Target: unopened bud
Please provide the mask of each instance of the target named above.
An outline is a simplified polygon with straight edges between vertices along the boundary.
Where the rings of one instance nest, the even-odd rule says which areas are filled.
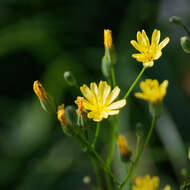
[[[67,121],[65,115],[65,108],[63,107],[65,107],[63,103],[62,105],[58,106],[57,117],[60,122],[62,125],[62,126],[66,126],[68,122]]]
[[[77,111],[79,115],[83,115],[84,113],[83,101],[83,97],[78,96],[76,100],[75,99],[75,103],[76,105],[77,103],[78,109]]]
[[[107,78],[109,78],[111,75],[111,61],[109,57],[104,56],[102,59],[102,62],[101,67],[103,75]]]
[[[190,146],[188,149],[188,158],[190,161]]]
[[[90,176],[85,176],[83,179],[83,183],[86,184],[90,184],[91,183],[91,179]]]
[[[182,49],[187,53],[190,53],[190,37],[186,36],[182,37],[181,37],[180,41]]]
[[[187,169],[183,168],[181,171],[181,175],[186,178],[187,176],[188,178],[188,174]]]
[[[109,48],[110,50],[112,47],[112,31],[107,29],[105,29],[104,32],[104,42],[105,48]]]
[[[169,22],[176,24],[181,24],[182,22],[181,18],[176,16],[173,16],[169,18]]]
[[[38,98],[44,100],[44,99],[48,99],[48,96],[46,92],[41,83],[37,80],[37,82],[36,80],[33,84],[33,89]]]
[[[55,104],[52,98],[49,96],[48,95],[41,83],[39,81],[35,81],[33,85],[33,89],[35,93],[40,101],[42,108],[46,111],[52,113],[56,112],[56,109]]]
[[[70,71],[66,71],[65,73],[64,71],[64,78],[68,85],[73,86],[77,85],[76,84],[76,80],[74,76]]]
[[[122,161],[129,161],[131,156],[131,152],[129,151],[127,142],[124,136],[123,135],[119,135],[117,139],[117,144],[120,150]]]
[[[65,115],[67,120],[69,124],[70,125],[74,127],[77,125],[77,120],[78,120],[77,118],[77,114],[75,109],[74,106],[67,106],[65,110]]]

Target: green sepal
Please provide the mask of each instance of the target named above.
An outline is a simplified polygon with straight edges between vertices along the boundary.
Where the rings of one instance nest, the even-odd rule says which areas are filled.
[[[185,52],[189,54],[190,52],[190,37],[186,36],[182,37],[181,36],[180,42],[181,46],[184,51]]]
[[[153,118],[155,118],[153,117],[159,118],[161,114],[163,109],[163,105],[161,101],[160,103],[149,103],[149,111]]]
[[[56,106],[52,98],[48,96],[48,98],[46,99],[39,99],[41,106],[43,109],[45,111],[49,113],[55,113],[56,111]]]

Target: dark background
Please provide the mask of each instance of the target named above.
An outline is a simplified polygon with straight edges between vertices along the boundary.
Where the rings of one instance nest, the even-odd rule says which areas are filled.
[[[97,82],[103,78],[100,69],[101,59],[104,54],[103,29],[111,29],[113,33],[113,39],[117,53],[118,61],[115,68],[116,70],[117,82],[122,90],[121,94],[123,95],[142,68],[142,64],[131,58],[131,54],[137,52],[130,44],[130,40],[136,39],[136,31],[145,29],[149,37],[155,28],[161,30],[161,38],[170,37],[170,42],[163,51],[163,56],[156,62],[154,67],[146,70],[142,78],[157,78],[161,83],[164,79],[169,79],[169,87],[164,106],[164,112],[157,125],[156,130],[152,137],[149,149],[144,154],[137,171],[138,175],[158,175],[161,179],[161,187],[166,184],[171,184],[173,189],[177,189],[182,181],[180,172],[183,167],[189,169],[189,163],[187,159],[187,148],[190,144],[189,136],[190,128],[190,56],[184,53],[179,44],[180,37],[186,35],[180,27],[173,25],[168,22],[169,17],[175,15],[181,16],[186,24],[190,26],[190,2],[186,0],[124,0],[110,1],[92,0],[88,1],[70,0],[65,1],[53,0],[0,0],[0,61],[1,65],[0,74],[1,87],[0,92],[0,189],[7,190],[11,189],[22,190],[31,190],[35,189],[46,190],[58,190],[91,189],[81,181],[84,176],[90,175],[94,184],[95,176],[87,154],[82,152],[79,146],[72,138],[64,135],[55,116],[44,112],[32,90],[33,81],[39,79],[58,105],[62,103],[69,105],[73,104],[76,97],[80,92],[68,86],[64,80],[63,75],[64,71],[71,70],[76,77],[79,85],[84,83],[88,84],[93,81]],[[138,100],[131,95],[126,106],[121,113],[121,119],[119,131],[127,137],[130,149],[135,150],[135,127],[137,122],[143,122],[145,134],[151,121],[146,102]],[[106,135],[110,130],[108,125],[101,128],[101,135],[98,143],[100,152],[105,156],[109,140]],[[113,169],[122,180],[126,172],[125,164],[120,161],[118,148],[114,156]],[[137,84],[135,91],[140,90]]]

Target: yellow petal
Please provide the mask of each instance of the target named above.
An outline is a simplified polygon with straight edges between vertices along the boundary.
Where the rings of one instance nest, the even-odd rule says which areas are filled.
[[[157,44],[159,43],[160,39],[160,31],[156,29],[153,31],[152,37],[152,41],[150,42]]]
[[[130,42],[131,44],[136,50],[141,51],[141,49],[139,45],[135,40],[131,40]]]
[[[108,115],[115,115],[119,114],[119,110],[114,110],[110,111],[107,111]]]
[[[147,49],[148,47],[149,49],[150,43],[150,42],[147,36],[145,31],[143,29],[142,31],[142,35],[146,42]]]
[[[98,100],[99,95],[98,92],[98,88],[95,82],[91,82],[93,83],[90,83],[90,89],[93,94],[94,92],[94,97],[95,95],[97,102]]]
[[[93,110],[94,108],[94,107],[91,103],[84,99],[83,100],[83,104],[82,102],[84,109],[89,110]]]
[[[154,64],[154,62],[152,61],[148,62],[144,62],[143,65],[145,67],[152,67]]]
[[[113,103],[109,106],[106,108],[109,110],[119,109],[125,106],[126,104],[126,100],[124,99],[117,101]]]
[[[108,105],[112,103],[118,96],[120,92],[120,91],[119,87],[116,86],[112,91],[107,98],[105,102],[105,105]]]
[[[159,58],[161,57],[162,53],[159,49],[158,52],[157,50],[154,58],[154,60],[160,59]]]
[[[83,95],[90,103],[94,104],[96,101],[95,97],[93,93],[91,91],[86,85],[82,85],[84,86],[80,87],[80,89]]]
[[[100,103],[102,104],[103,100],[103,96],[104,92],[107,87],[108,86],[109,86],[106,81],[100,81],[99,84],[98,88],[99,98]]]
[[[168,37],[164,39],[159,45],[160,51],[162,49],[169,43],[170,39]]]
[[[170,185],[166,185],[164,188],[164,190],[171,190],[171,189]]]
[[[132,57],[136,59],[136,60],[140,62],[144,62],[148,59],[145,57],[145,54],[132,54]]]

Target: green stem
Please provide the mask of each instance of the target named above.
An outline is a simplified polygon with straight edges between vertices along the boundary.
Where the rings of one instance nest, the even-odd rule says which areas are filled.
[[[95,158],[97,162],[100,167],[110,176],[117,185],[121,184],[120,183],[117,179],[113,174],[111,170],[109,170],[111,169],[107,167],[105,162],[104,161],[94,149],[88,142],[84,137],[82,134],[78,133],[76,137],[77,138],[87,147],[87,152],[88,150],[89,155],[93,156],[94,160]]]
[[[114,121],[115,122],[112,128],[112,135],[111,139],[110,150],[108,154],[108,158],[107,159],[106,164],[108,168],[111,168],[111,164],[113,157],[115,147],[117,134],[118,125],[119,119],[119,115],[116,119],[118,120]],[[113,186],[109,176],[107,174],[106,176],[106,180],[108,187],[109,190],[112,190],[113,188]]]
[[[91,146],[93,147],[91,148],[95,148],[97,139],[98,139],[99,134],[100,130],[100,122],[97,122],[97,125],[94,139]]]
[[[146,68],[147,67],[143,67],[143,68],[135,80],[132,84],[128,91],[126,93],[124,97],[124,99],[128,99],[127,98],[130,94],[136,84],[144,72]]]
[[[123,190],[122,189],[127,182],[132,176],[134,171],[141,156],[144,150],[144,149],[148,143],[152,134],[154,128],[157,121],[157,117],[154,117],[152,120],[151,126],[147,136],[143,145],[141,149],[139,149],[134,162],[133,163],[130,169],[128,174],[124,180],[119,187],[119,190]]]
[[[184,29],[185,31],[188,35],[190,38],[190,31],[185,24],[181,23],[181,25]]]
[[[101,177],[98,166],[97,165],[96,161],[92,156],[91,158],[95,172],[98,186],[98,190],[103,190],[103,185]]]
[[[112,79],[113,89],[116,85],[116,81],[114,68],[112,65],[111,70]]]

